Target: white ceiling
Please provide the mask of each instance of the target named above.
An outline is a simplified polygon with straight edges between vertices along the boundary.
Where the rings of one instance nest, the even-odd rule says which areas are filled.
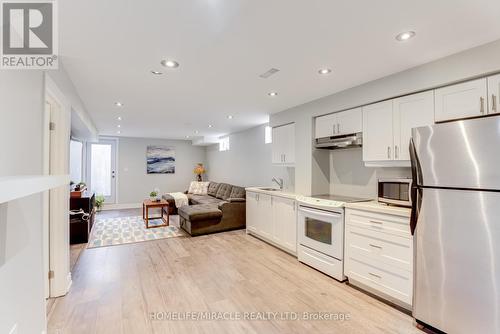
[[[172,138],[200,135],[222,135],[265,123],[270,114],[421,64],[500,38],[500,1],[496,0],[322,0],[75,0],[59,1],[61,45],[63,63],[101,134],[116,135],[119,114],[122,118],[121,136]],[[413,29],[418,35],[411,40],[403,43],[394,40],[397,33]],[[164,58],[175,59],[181,64],[177,70],[162,68],[160,61]],[[267,80],[257,76],[273,67],[281,71]],[[329,76],[320,76],[317,70],[323,67],[333,68]],[[151,75],[151,69],[165,72],[162,76]],[[272,99],[266,94],[274,90],[280,94]],[[114,106],[116,100],[125,104],[122,109]],[[226,115],[233,115],[234,119],[228,120]]]

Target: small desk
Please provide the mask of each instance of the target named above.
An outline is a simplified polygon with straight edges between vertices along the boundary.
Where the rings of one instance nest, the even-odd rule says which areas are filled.
[[[147,199],[143,201],[143,220],[145,221],[146,227],[146,228],[152,228],[169,226],[169,218],[168,207],[169,205],[167,201],[163,200],[163,199],[157,202],[156,201],[152,201],[149,199]],[[149,217],[149,209],[152,208],[159,208],[161,212],[161,216],[159,217]],[[150,227],[149,224],[149,220],[151,219],[162,219],[164,223],[164,224],[152,226]],[[167,206],[167,209],[166,220],[164,216],[164,212],[163,208]]]

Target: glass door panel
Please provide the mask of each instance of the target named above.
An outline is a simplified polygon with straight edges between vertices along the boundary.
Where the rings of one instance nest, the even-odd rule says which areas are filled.
[[[105,203],[115,203],[116,181],[116,174],[115,170],[116,164],[116,141],[104,140],[97,143],[90,143],[89,156],[89,161],[90,165],[89,172],[89,189],[98,196],[101,195],[105,197]]]

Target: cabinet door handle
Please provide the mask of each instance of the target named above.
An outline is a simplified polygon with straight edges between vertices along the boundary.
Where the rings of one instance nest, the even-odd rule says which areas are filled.
[[[398,159],[399,154],[398,150],[399,151],[397,144],[395,147],[395,159]]]
[[[337,134],[341,133],[340,132],[340,125],[341,124],[337,123]]]
[[[482,97],[480,97],[480,113],[483,114],[484,114],[484,98]]]
[[[391,149],[389,145],[387,148],[387,155],[388,159],[391,159]]]
[[[283,154],[283,162],[286,162],[286,154]]]
[[[369,272],[370,273],[368,274],[372,276],[380,279],[381,277],[382,276]]]
[[[382,249],[382,247],[377,245],[371,244],[368,245],[374,248]]]
[[[492,112],[495,113],[497,112],[497,99],[496,95],[492,94]]]
[[[333,134],[336,134],[336,128],[334,123],[333,126]]]

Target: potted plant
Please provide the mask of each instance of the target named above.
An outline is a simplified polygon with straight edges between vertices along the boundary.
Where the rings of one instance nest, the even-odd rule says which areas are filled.
[[[95,203],[97,211],[100,212],[105,201],[105,197],[102,195],[97,195],[95,199]]]
[[[204,174],[206,173],[206,169],[204,167],[202,163],[198,163],[196,167],[194,169],[194,174],[197,175],[197,181],[200,182],[202,181],[202,174]]]
[[[150,193],[150,200],[153,201],[157,201],[158,192],[155,190],[151,192]]]

